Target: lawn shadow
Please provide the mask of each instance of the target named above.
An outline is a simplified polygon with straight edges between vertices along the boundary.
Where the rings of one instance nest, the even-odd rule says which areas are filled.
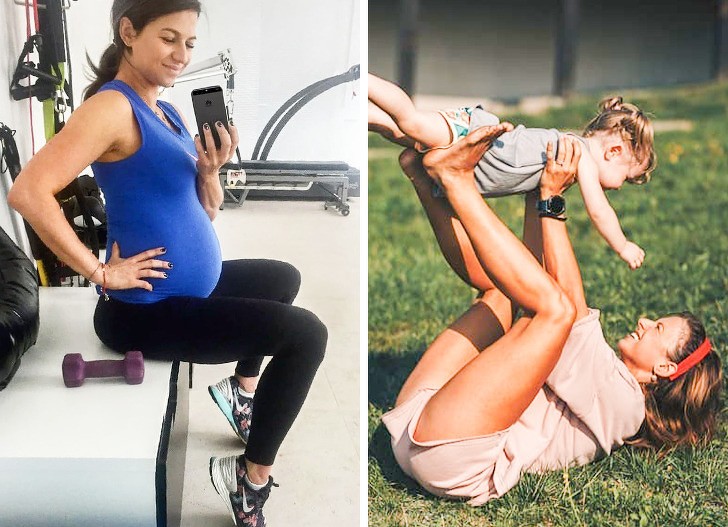
[[[424,347],[405,353],[386,350],[372,351],[369,355],[368,363],[369,383],[369,402],[384,414],[392,408],[400,388],[424,351]],[[383,478],[399,487],[410,495],[431,498],[419,485],[402,471],[396,461],[392,452],[390,435],[380,419],[376,419],[376,426],[371,435],[368,448],[369,457],[375,460],[381,471]]]
[[[371,404],[381,409],[385,412],[392,408],[399,391],[424,351],[425,346],[423,345],[417,349],[405,352],[390,350],[371,350],[368,359],[368,399]]]
[[[381,472],[383,478],[389,482],[394,484],[409,495],[422,497],[433,498],[429,493],[425,492],[419,484],[405,474],[401,469],[394,458],[391,446],[390,435],[380,420],[369,442],[369,457],[375,460]]]

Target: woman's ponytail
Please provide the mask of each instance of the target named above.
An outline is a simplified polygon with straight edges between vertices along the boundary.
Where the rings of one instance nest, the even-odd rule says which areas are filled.
[[[123,51],[123,47],[119,46],[113,42],[105,51],[102,56],[98,66],[95,66],[87,53],[87,60],[91,70],[95,78],[89,86],[84,91],[83,99],[86,100],[95,94],[101,86],[115,78],[118,72]]]

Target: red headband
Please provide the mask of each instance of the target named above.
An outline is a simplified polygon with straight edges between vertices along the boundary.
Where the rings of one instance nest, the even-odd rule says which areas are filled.
[[[669,380],[673,381],[681,376],[705,358],[710,352],[712,348],[710,341],[706,338],[700,346],[678,364],[676,372],[669,376]]]

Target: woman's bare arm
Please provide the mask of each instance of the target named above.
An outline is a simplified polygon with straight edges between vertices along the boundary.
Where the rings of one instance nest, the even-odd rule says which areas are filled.
[[[125,109],[113,92],[103,92],[91,98],[77,109],[69,119],[62,131],[55,136],[30,160],[13,185],[8,195],[8,203],[27,220],[42,240],[58,257],[82,276],[89,277],[98,265],[98,260],[83,244],[67,221],[54,196],[78,176],[85,167],[105,153],[114,149],[121,137],[121,126]]]
[[[571,301],[576,309],[576,320],[582,318],[588,314],[588,308],[586,302],[580,270],[567,231],[565,222],[553,218],[541,217],[540,224],[543,241],[543,254],[546,271],[552,276]],[[554,161],[553,145],[549,144],[547,148],[547,162],[541,178],[540,189],[540,199],[546,199],[552,196],[561,194],[573,183],[581,151],[579,143],[568,138],[559,138],[558,162]]]
[[[537,211],[537,203],[539,199],[539,191],[535,190],[526,194],[525,201],[524,221],[523,230],[523,243],[532,253],[539,263],[543,263],[543,246],[541,229]]]
[[[103,278],[99,270],[99,261],[79,239],[67,221],[54,196],[77,177],[82,170],[105,153],[117,150],[131,119],[131,107],[122,94],[110,90],[95,95],[76,109],[62,130],[47,143],[29,162],[19,175],[8,195],[8,203],[27,220],[45,244],[64,262],[81,275],[101,284]],[[162,263],[152,260],[150,256],[126,264],[114,266],[113,273],[110,268],[106,276],[108,289],[120,289],[136,287],[151,289],[151,285],[139,277],[162,277],[162,273],[154,271],[149,267],[160,267]],[[148,268],[139,273],[142,265]],[[162,254],[161,249],[153,254]]]

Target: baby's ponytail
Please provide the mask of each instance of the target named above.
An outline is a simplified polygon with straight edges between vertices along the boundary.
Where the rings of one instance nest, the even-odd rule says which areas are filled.
[[[641,184],[649,181],[652,172],[656,166],[656,154],[654,148],[654,133],[651,121],[637,106],[624,102],[620,95],[603,99],[598,106],[600,113],[588,123],[583,133],[584,137],[594,136],[597,132],[618,133],[631,147],[634,155],[638,162],[647,164],[644,173],[628,181],[632,183]]]
[[[623,104],[623,98],[620,96],[615,96],[617,97],[606,98],[602,100],[599,104],[600,113],[611,111],[617,111],[622,110]]]

